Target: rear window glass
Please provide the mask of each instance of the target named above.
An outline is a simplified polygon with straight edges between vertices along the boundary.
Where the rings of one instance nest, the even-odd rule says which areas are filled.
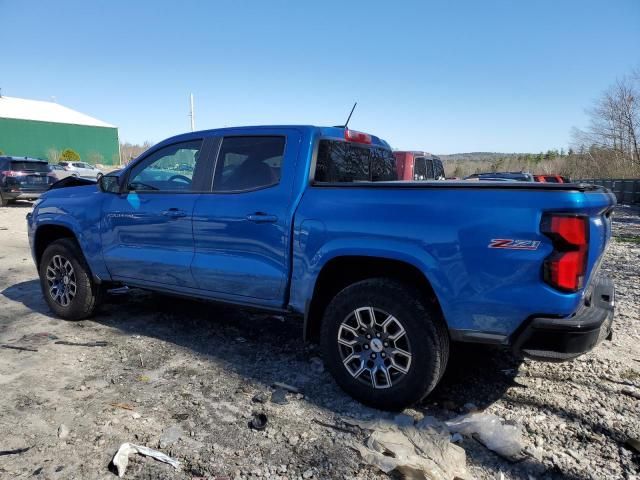
[[[48,172],[48,166],[46,162],[37,162],[15,161],[11,161],[11,170],[16,171],[27,171],[44,172]]]
[[[390,149],[374,146],[369,146],[334,140],[320,140],[316,164],[315,181],[320,182],[339,182],[348,183],[353,182],[386,181],[397,180],[396,161]]]

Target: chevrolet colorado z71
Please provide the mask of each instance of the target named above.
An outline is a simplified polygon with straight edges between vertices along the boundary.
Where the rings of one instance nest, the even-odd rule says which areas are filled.
[[[362,402],[383,409],[399,409],[423,399],[435,386],[445,371],[451,341],[476,342],[505,346],[535,359],[561,360],[573,358],[589,350],[610,333],[615,295],[612,283],[596,273],[611,234],[610,217],[616,198],[600,186],[525,182],[398,182],[394,156],[387,143],[377,137],[339,127],[264,126],[210,130],[175,136],[151,148],[122,171],[102,177],[97,184],[53,189],[43,195],[27,218],[30,242],[46,302],[58,316],[72,320],[90,317],[106,289],[122,285],[189,297],[219,301],[300,316],[306,339],[319,340],[326,365],[342,388]]]

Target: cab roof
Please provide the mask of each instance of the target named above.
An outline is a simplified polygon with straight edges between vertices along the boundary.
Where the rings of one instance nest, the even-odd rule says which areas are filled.
[[[47,163],[47,160],[40,159],[28,157],[6,156],[0,156],[0,160],[20,161],[23,162],[43,162]]]
[[[258,126],[248,126],[228,127],[203,130],[181,134],[162,141],[161,144],[172,143],[178,141],[186,141],[204,136],[227,135],[247,135],[262,131],[268,131],[290,129],[294,129],[303,132],[314,134],[321,138],[341,139],[345,140],[345,128],[340,126],[327,127],[325,126],[301,125],[260,125]],[[390,148],[387,142],[376,136],[368,134],[370,136],[372,145]],[[354,130],[348,129],[353,132]]]

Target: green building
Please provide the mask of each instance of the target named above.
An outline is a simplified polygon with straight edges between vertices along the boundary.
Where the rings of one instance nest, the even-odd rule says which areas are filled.
[[[0,150],[4,155],[21,156],[46,159],[55,164],[61,152],[65,149],[70,148],[77,152],[83,161],[93,164],[113,165],[120,163],[119,156],[118,131],[116,127],[66,107],[54,102],[40,101],[0,96]]]

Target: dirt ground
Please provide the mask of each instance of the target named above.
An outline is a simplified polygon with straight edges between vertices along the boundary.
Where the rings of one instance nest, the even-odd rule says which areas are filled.
[[[116,479],[108,465],[121,443],[130,442],[158,449],[183,463],[180,471],[147,457],[132,456],[125,478],[150,479],[238,478],[305,479],[395,479],[364,463],[352,445],[363,440],[364,432],[343,422],[344,418],[387,419],[391,415],[363,407],[340,391],[322,365],[317,346],[302,343],[300,322],[206,303],[172,299],[141,292],[112,297],[92,320],[70,323],[53,317],[43,300],[28,248],[25,219],[29,203],[0,209],[0,345],[21,346],[35,351],[0,348],[0,478],[69,479]],[[613,240],[603,267],[615,280],[618,290],[614,339],[573,362],[558,364],[519,361],[506,352],[480,348],[456,348],[441,386],[422,405],[404,412],[418,419],[428,414],[445,421],[476,406],[522,426],[528,456],[517,462],[506,461],[471,438],[462,438],[470,476],[481,479],[582,478],[625,479],[639,478],[640,455],[629,439],[640,439],[640,210],[620,206],[615,213]],[[282,405],[270,401],[273,382],[283,382],[298,388]],[[260,432],[247,427],[253,413],[267,414],[267,428]],[[59,341],[79,343],[106,342],[103,346],[63,345]]]

